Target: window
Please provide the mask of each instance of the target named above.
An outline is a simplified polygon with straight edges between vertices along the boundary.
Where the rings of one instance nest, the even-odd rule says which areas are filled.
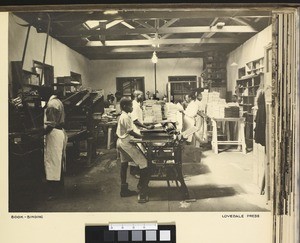
[[[139,90],[145,93],[144,78],[145,77],[117,77],[116,80],[116,84],[117,92],[118,90],[121,94],[121,96],[131,97],[131,95],[135,90]]]
[[[54,67],[50,65],[44,64],[38,61],[33,60],[33,72],[39,74],[40,78],[40,85],[51,87],[54,82]],[[43,65],[44,67],[44,73],[43,70]],[[42,78],[42,74],[43,72],[43,76]]]
[[[197,76],[169,76],[168,79],[169,83],[168,87],[169,87],[168,93],[170,97],[170,99],[174,101],[183,100],[185,95],[189,94],[191,90],[192,90],[198,87],[197,78]]]

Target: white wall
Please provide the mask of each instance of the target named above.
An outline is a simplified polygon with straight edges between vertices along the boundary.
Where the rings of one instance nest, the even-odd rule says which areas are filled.
[[[66,76],[70,76],[70,71],[78,73],[82,75],[83,84],[89,80],[89,60],[80,54],[72,50],[68,47],[55,39],[49,36],[45,63],[54,66],[54,77]],[[10,13],[9,18],[9,61],[21,61],[27,33],[27,27],[20,26],[19,24],[27,24],[23,20]],[[23,70],[33,71],[31,69],[33,65],[33,60],[43,62],[44,49],[46,40],[46,33],[38,33],[34,27],[31,27],[24,63]]]
[[[236,49],[230,53],[229,52],[227,63],[227,91],[232,91],[234,92],[236,84],[236,80],[238,79],[238,69],[245,66],[247,62],[249,62],[259,58],[264,57],[265,52],[265,48],[272,40],[272,27],[271,25],[266,28],[248,40]],[[229,66],[234,62],[239,65],[234,67]]]
[[[149,59],[131,60],[105,60],[91,61],[91,72],[90,78],[91,82],[87,85],[93,88],[103,88],[106,94],[109,92],[116,93],[116,77],[145,77],[145,92],[149,91],[153,94],[154,90],[154,65],[149,57]],[[159,97],[166,93],[166,85],[168,81],[168,76],[180,76],[191,75],[199,77],[203,69],[203,62],[201,58],[180,58],[176,59],[159,59],[157,65],[157,89],[159,92]]]

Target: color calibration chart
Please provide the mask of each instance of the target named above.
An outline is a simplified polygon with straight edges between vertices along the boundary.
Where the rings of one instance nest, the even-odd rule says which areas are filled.
[[[175,225],[159,225],[156,223],[113,223],[103,226],[85,226],[85,243],[130,243],[176,243],[176,229]]]

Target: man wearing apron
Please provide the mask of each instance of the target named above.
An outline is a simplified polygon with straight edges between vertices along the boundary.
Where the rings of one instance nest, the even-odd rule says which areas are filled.
[[[144,99],[144,95],[142,91],[138,90],[136,90],[133,92],[133,96],[132,107],[133,107],[132,111],[130,115],[133,122],[133,131],[138,134],[140,134],[140,128],[152,129],[155,127],[152,125],[148,125],[148,126],[143,124],[143,111],[141,107]],[[130,167],[130,174],[138,178],[139,178],[140,175],[139,174],[140,172],[137,166],[131,164]]]
[[[44,121],[46,134],[45,138],[44,155],[44,163],[47,183],[48,185],[48,200],[54,199],[58,196],[58,192],[62,189],[64,183],[63,172],[65,168],[66,158],[66,154],[67,136],[63,128],[64,121],[65,115],[64,111],[64,107],[61,101],[54,95],[52,95],[49,100],[45,112]]]
[[[140,170],[140,177],[138,185],[140,189],[138,197],[138,202],[143,203],[148,201],[147,191],[149,179],[149,174],[147,166],[147,161],[145,157],[140,150],[130,143],[130,142],[133,137],[137,138],[141,138],[142,136],[134,131],[134,125],[129,113],[133,112],[132,111],[132,101],[127,98],[122,98],[120,101],[120,107],[122,111],[121,115],[119,119],[116,133],[118,137],[117,143],[117,147],[120,153],[121,165],[121,170],[120,174],[121,180],[121,186],[120,197],[127,197],[136,195],[136,192],[128,189],[127,176],[128,162],[132,161],[139,166]]]

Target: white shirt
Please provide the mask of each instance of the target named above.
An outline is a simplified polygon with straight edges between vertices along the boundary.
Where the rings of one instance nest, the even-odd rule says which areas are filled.
[[[206,112],[206,104],[201,100],[202,101],[197,100],[198,106],[198,110],[201,111]]]
[[[184,113],[187,116],[192,118],[196,117],[199,107],[199,103],[196,101],[192,100],[188,105]]]
[[[53,95],[50,97],[45,110],[44,113],[44,124],[46,124],[49,122],[54,122],[54,120],[50,121],[48,121],[46,113],[47,113],[47,109],[51,108],[51,107],[56,109],[59,111],[58,114],[55,114],[55,122],[58,124],[63,124],[65,120],[65,116],[64,107],[63,103],[56,97],[58,96]]]
[[[132,120],[133,121],[137,120],[141,123],[143,123],[143,111],[141,107],[140,103],[139,103],[135,100],[132,101],[133,110],[130,115]],[[135,126],[137,125],[133,124],[133,128],[134,132],[139,133],[140,133],[140,130]]]
[[[133,125],[134,125],[132,120],[129,114],[123,111],[122,112],[119,118],[116,133],[119,138],[126,138],[129,134],[129,132],[133,130]]]

